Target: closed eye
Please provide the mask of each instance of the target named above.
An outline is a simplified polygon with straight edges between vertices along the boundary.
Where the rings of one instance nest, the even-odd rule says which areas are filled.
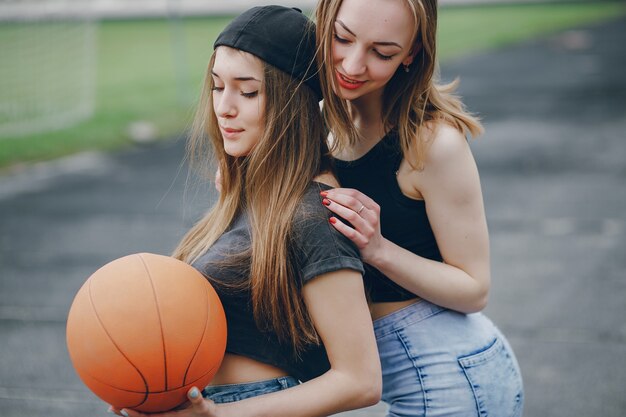
[[[242,92],[241,91],[241,95],[244,97],[249,98],[253,98],[257,96],[258,96],[258,89],[257,91],[249,92],[250,93]]]
[[[393,59],[396,55],[397,54],[389,55],[385,55],[376,50],[374,50],[375,54],[381,59],[386,61],[389,60]]]
[[[336,41],[340,43],[345,44],[349,43],[349,40],[342,38],[335,33],[333,36]]]

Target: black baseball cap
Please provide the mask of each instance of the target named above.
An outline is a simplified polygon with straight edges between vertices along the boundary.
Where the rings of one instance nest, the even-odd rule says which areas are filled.
[[[302,81],[312,89],[321,101],[322,95],[315,58],[315,24],[303,14],[300,9],[272,5],[266,6],[254,7],[244,12],[231,21],[218,36],[214,44],[214,49],[223,45],[250,53],[297,79]]]

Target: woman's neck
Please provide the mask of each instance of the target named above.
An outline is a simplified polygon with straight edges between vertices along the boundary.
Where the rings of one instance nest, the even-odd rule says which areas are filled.
[[[378,94],[371,94],[350,102],[349,105],[351,119],[359,135],[359,140],[353,147],[346,149],[343,156],[351,160],[358,159],[366,153],[372,148],[384,137],[387,132],[383,122],[382,111],[382,93]]]

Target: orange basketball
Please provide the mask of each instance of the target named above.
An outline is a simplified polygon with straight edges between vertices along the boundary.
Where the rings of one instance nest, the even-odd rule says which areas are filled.
[[[105,265],[88,278],[77,294],[70,309],[67,324],[67,344],[71,360],[82,381],[101,399],[119,409],[129,408],[144,412],[154,412],[170,410],[186,400],[186,393],[191,386],[202,388],[209,383],[221,364],[226,347],[226,320],[220,300],[211,285],[197,270],[185,263],[170,257],[144,253],[119,258]]]

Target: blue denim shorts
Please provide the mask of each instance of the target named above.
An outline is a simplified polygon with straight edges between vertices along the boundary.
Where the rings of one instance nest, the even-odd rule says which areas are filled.
[[[295,378],[290,376],[286,376],[273,379],[239,384],[215,385],[209,385],[202,390],[203,397],[207,398],[217,403],[226,403],[238,401],[245,399],[286,389],[298,385],[299,381]]]
[[[374,325],[383,373],[383,399],[389,406],[389,417],[439,416],[472,417],[478,416],[517,417],[522,416],[523,402],[523,386],[521,374],[516,358],[506,339],[491,321],[481,313],[469,314],[458,313],[423,300],[374,321]]]

